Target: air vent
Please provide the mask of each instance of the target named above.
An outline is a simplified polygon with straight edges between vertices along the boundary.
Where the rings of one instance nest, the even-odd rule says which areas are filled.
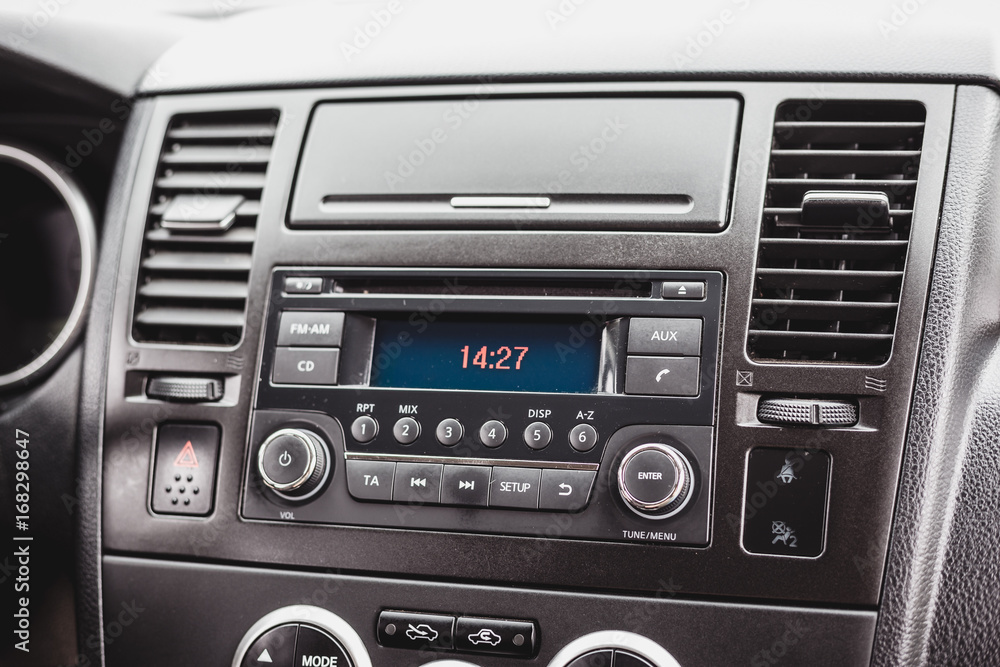
[[[277,125],[277,111],[260,111],[185,115],[172,118],[162,149],[148,215],[140,266],[133,330],[136,341],[232,346],[239,342],[244,325],[252,253],[263,185]]]
[[[753,359],[766,362],[827,362],[872,365],[885,363],[891,351],[910,230],[924,128],[925,108],[913,102],[788,102],[778,108],[774,130],[747,350]]]

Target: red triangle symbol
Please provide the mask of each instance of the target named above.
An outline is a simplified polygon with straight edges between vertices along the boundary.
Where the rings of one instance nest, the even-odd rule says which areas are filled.
[[[174,462],[174,466],[196,468],[198,467],[198,463],[193,446],[189,439]]]

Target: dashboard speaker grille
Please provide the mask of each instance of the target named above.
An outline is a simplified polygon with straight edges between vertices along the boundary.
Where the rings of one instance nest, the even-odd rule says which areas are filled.
[[[901,102],[850,102],[812,100],[786,102],[778,108],[775,120],[748,339],[748,353],[752,359],[765,362],[825,362],[872,365],[885,363],[891,351],[910,230],[924,130],[925,109],[921,104]]]
[[[133,336],[138,341],[231,346],[240,342],[244,325],[249,275],[262,193],[279,115],[272,110],[181,115],[171,119],[162,148],[146,223],[133,322]]]

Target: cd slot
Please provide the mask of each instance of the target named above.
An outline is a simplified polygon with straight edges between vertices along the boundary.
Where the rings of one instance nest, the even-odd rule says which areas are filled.
[[[649,298],[652,293],[652,282],[635,279],[603,280],[581,280],[568,284],[554,284],[550,281],[540,280],[480,280],[457,277],[448,278],[408,279],[404,282],[390,278],[351,278],[337,280],[335,288],[336,293],[384,295],[400,294],[439,295],[453,295],[458,292],[465,296],[482,296],[616,298]]]

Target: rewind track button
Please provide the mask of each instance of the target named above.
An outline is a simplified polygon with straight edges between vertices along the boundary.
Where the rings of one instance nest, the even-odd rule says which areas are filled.
[[[461,505],[485,507],[488,503],[491,470],[490,466],[445,465],[441,491],[441,503],[451,505]]]
[[[406,503],[415,505],[436,504],[440,502],[441,479],[443,466],[439,464],[430,464],[399,462],[396,466],[394,479],[392,501],[398,503]]]

